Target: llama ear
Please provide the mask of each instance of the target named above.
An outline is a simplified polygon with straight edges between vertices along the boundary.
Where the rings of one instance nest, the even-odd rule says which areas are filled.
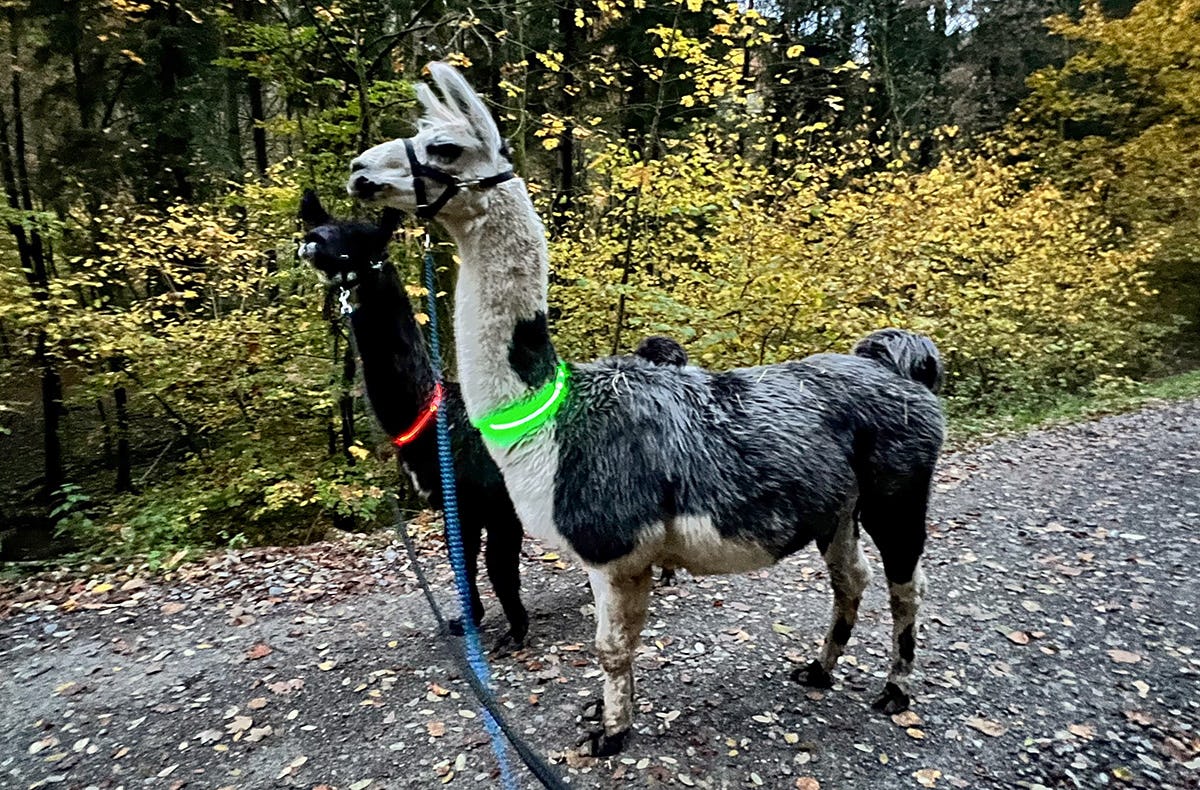
[[[400,210],[392,207],[385,207],[382,211],[379,218],[378,224],[385,241],[389,240],[399,225],[401,221],[403,214]]]
[[[314,190],[306,189],[301,199],[298,215],[308,229],[325,224],[330,221],[330,216],[323,206]]]
[[[446,121],[454,120],[455,114],[437,96],[431,88],[426,83],[417,83],[415,89],[417,99],[424,109],[427,116]]]
[[[450,104],[454,106],[468,122],[481,142],[497,153],[504,147],[503,139],[490,112],[478,95],[458,70],[446,63],[435,61],[429,63],[427,67],[433,80]]]

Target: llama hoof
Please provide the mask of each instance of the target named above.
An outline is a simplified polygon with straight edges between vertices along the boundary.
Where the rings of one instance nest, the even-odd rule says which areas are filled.
[[[676,582],[675,569],[663,567],[659,579],[659,586],[664,587],[674,586]]]
[[[790,677],[794,681],[813,688],[827,689],[833,687],[833,678],[818,661],[812,660],[807,666],[793,670]]]
[[[523,632],[519,637],[515,630],[509,630],[497,640],[493,648],[493,652],[512,651],[518,651],[524,649],[525,645]]]
[[[507,635],[518,649],[523,648],[529,629],[529,622],[527,614],[523,619],[515,623],[510,620],[510,627]]]
[[[616,755],[623,750],[630,731],[626,729],[610,735],[601,730],[589,733],[580,743],[580,747],[585,747],[588,754],[593,757],[604,757]]]
[[[910,706],[911,699],[907,693],[894,683],[888,682],[885,686],[883,692],[872,704],[873,708],[888,715],[892,715],[907,710]]]
[[[465,634],[463,618],[459,617],[447,619],[447,628],[450,634],[454,636],[462,636]],[[474,618],[474,623],[477,629],[480,628],[483,618],[482,614],[477,614]]]
[[[599,698],[585,704],[581,711],[581,716],[583,720],[595,722],[599,722],[603,719],[604,704],[603,698]]]

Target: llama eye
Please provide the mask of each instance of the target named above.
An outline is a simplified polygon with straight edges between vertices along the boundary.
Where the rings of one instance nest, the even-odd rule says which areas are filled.
[[[453,161],[463,154],[463,147],[453,143],[432,143],[425,148],[428,155],[448,162]]]

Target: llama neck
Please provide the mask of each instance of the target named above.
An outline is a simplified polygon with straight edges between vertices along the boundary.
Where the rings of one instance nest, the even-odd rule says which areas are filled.
[[[445,223],[457,243],[461,260],[456,289],[454,318],[459,376],[468,412],[473,418],[516,400],[553,378],[558,358],[548,335],[547,317],[548,253],[544,229],[521,179],[515,179],[487,192],[488,202],[484,213],[460,223]]]
[[[360,283],[357,295],[359,304],[352,315],[351,322],[362,364],[364,382],[372,409],[383,430],[392,436],[405,432],[428,403],[433,391],[433,379],[429,356],[410,302],[399,277],[390,263],[385,263],[374,280]]]

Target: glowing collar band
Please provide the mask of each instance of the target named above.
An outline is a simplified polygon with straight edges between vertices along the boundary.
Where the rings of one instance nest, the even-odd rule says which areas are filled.
[[[531,396],[495,410],[472,422],[486,439],[496,444],[507,445],[513,444],[551,420],[561,406],[568,391],[569,373],[567,363],[559,361],[554,379],[543,386]]]
[[[402,447],[417,438],[436,414],[442,404],[444,393],[442,382],[436,382],[429,403],[425,409],[417,418],[407,431],[393,439],[392,443],[398,447]]]

